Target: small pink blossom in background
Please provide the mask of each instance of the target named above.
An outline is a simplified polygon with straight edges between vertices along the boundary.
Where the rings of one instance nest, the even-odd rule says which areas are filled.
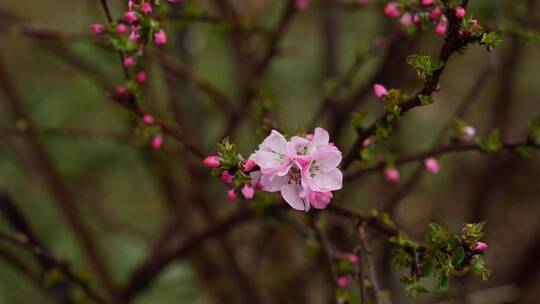
[[[219,168],[221,165],[221,160],[219,156],[208,156],[203,160],[203,164],[207,167],[213,169]]]
[[[396,2],[391,2],[387,4],[384,9],[384,13],[387,14],[385,15],[391,18],[397,18],[401,15],[400,11],[399,6]]]
[[[123,23],[119,23],[117,26],[117,32],[120,34],[124,34],[128,32],[128,27],[127,25]]]
[[[142,71],[140,71],[136,74],[135,78],[138,83],[143,83],[147,81],[147,76],[146,72]]]
[[[433,174],[437,174],[440,170],[440,168],[438,162],[435,158],[429,158],[424,160],[424,164],[427,171]]]
[[[143,119],[142,119],[145,124],[151,125],[155,123],[155,120],[153,116],[149,114],[145,114],[144,116],[143,114]]]
[[[341,288],[346,288],[350,283],[350,281],[348,277],[346,276],[342,276],[338,278],[336,284]]]
[[[119,95],[123,95],[128,93],[128,90],[125,88],[127,87],[121,86],[120,85],[115,87],[115,93]]]
[[[447,30],[447,26],[448,26],[446,18],[443,17],[438,23],[435,28],[435,33],[440,36],[444,36],[445,35]]]
[[[253,186],[249,184],[242,185],[241,192],[243,196],[246,200],[250,200],[252,199],[254,195],[254,191]]]
[[[463,129],[464,134],[464,138],[462,138],[466,141],[471,141],[475,138],[476,132],[475,128],[471,126],[465,126]]]
[[[489,247],[486,243],[482,242],[476,242],[473,247],[475,251],[479,251],[483,252],[487,251],[487,250]]]
[[[167,43],[167,36],[164,30],[162,29],[160,29],[154,33],[154,42],[158,45],[163,45]]]
[[[138,19],[137,13],[134,11],[128,11],[124,13],[123,18],[127,23],[131,24],[137,21]]]
[[[142,4],[141,5],[141,11],[145,14],[150,14],[153,10],[152,5],[150,3],[146,2]]]
[[[134,66],[136,63],[136,58],[133,56],[129,56],[124,58],[124,66],[128,68]]]
[[[432,0],[422,0],[422,5],[426,6],[430,6],[433,5],[434,1]]]
[[[430,16],[430,18],[436,20],[434,19],[438,19],[442,14],[442,11],[440,7],[436,7],[431,11]]]
[[[388,93],[387,89],[383,85],[379,84],[375,84],[373,88],[374,88],[374,92],[375,94],[378,98],[382,98],[386,96]]]
[[[455,10],[455,13],[456,17],[461,19],[461,18],[465,17],[466,13],[466,10],[462,7],[458,6]]]
[[[133,10],[135,5],[137,4],[137,1],[135,0],[128,0],[128,10]]]
[[[408,26],[413,24],[413,18],[411,13],[405,13],[400,19],[400,23],[405,26]]]
[[[230,202],[235,202],[237,200],[237,196],[236,189],[234,188],[232,188],[227,191],[227,197]]]
[[[400,180],[400,175],[399,171],[395,168],[391,167],[392,168],[387,168],[385,171],[385,176],[387,181],[391,183],[398,183]]]
[[[100,35],[104,33],[105,32],[105,28],[104,25],[97,23],[93,24],[92,23],[91,28],[92,30],[95,34]]]
[[[414,14],[413,18],[413,22],[416,24],[420,23],[421,19],[420,15],[418,14]]]
[[[151,142],[151,146],[153,150],[159,150],[161,147],[163,143],[163,138],[161,134],[158,134],[153,136]]]
[[[362,144],[365,148],[366,147],[372,144],[373,142],[372,138],[370,137],[369,137],[365,139]]]
[[[221,174],[220,178],[224,183],[228,184],[232,183],[234,176],[229,173],[229,171],[225,171]]]
[[[131,31],[129,38],[130,41],[138,41],[140,38],[141,37],[140,34],[137,29],[135,29]]]
[[[256,165],[255,161],[248,159],[243,164],[243,168],[242,168],[244,172],[249,172],[253,170],[253,169]]]
[[[304,11],[308,9],[310,5],[309,0],[295,0],[295,5],[297,10],[302,11]]]
[[[348,255],[348,259],[352,264],[356,264],[359,262],[359,258],[358,255],[354,254],[350,254]]]

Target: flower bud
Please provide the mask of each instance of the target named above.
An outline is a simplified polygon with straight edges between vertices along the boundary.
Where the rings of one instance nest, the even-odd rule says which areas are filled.
[[[130,24],[136,22],[138,19],[137,13],[134,11],[128,11],[124,13],[123,18],[126,22]]]
[[[134,56],[129,56],[124,58],[124,62],[123,62],[125,67],[128,68],[134,66],[136,64],[136,60]]]
[[[224,183],[228,184],[232,183],[234,176],[229,173],[229,171],[225,171],[221,174],[220,178]]]
[[[476,134],[476,131],[474,127],[470,126],[465,126],[463,129],[463,139],[466,141],[472,141],[474,138]]]
[[[127,25],[123,23],[119,23],[117,26],[117,32],[120,34],[124,34],[128,32],[128,27]]]
[[[422,5],[426,6],[430,6],[433,5],[434,1],[432,0],[422,0]]]
[[[245,172],[249,172],[253,170],[253,169],[256,165],[255,161],[249,159],[243,162],[243,171]]]
[[[438,163],[436,159],[434,158],[429,158],[424,160],[424,164],[427,171],[433,174],[435,174],[439,172],[440,168]]]
[[[145,114],[142,119],[145,124],[150,125],[154,124],[155,120],[153,116],[149,114]]]
[[[391,183],[398,183],[400,180],[400,174],[398,170],[396,168],[390,167],[385,170],[385,176],[387,181]]]
[[[232,188],[228,190],[227,195],[229,201],[232,202],[236,201],[237,199],[237,194],[235,188]]]
[[[353,264],[357,264],[359,262],[359,258],[358,255],[354,254],[349,254],[348,257],[347,257],[349,261]]]
[[[296,9],[300,11],[304,11],[308,9],[310,5],[309,0],[295,0],[295,5]]]
[[[158,45],[162,45],[166,44],[167,40],[167,37],[165,31],[162,29],[160,29],[154,33],[154,42]]]
[[[153,10],[152,5],[150,3],[146,2],[142,4],[141,5],[141,11],[145,14],[150,14]]]
[[[104,33],[105,32],[105,28],[104,25],[97,23],[93,24],[92,23],[91,28],[92,30],[95,34],[100,35]]]
[[[486,243],[482,242],[476,242],[473,247],[474,250],[476,251],[483,252],[487,251],[487,250],[489,247]]]
[[[367,137],[369,138],[364,139],[363,144],[362,142],[363,147],[367,147],[373,143],[373,141],[371,137]]]
[[[387,89],[382,85],[380,84],[375,84],[373,88],[374,88],[374,92],[375,94],[378,98],[382,98],[386,96],[388,93]]]
[[[397,18],[401,15],[398,4],[395,2],[391,2],[387,4],[384,9],[384,13],[387,14],[385,15],[391,18]]]
[[[241,192],[243,196],[246,200],[250,200],[253,198],[254,194],[254,190],[251,184],[246,184],[242,186],[241,191]]]
[[[447,28],[447,22],[446,18],[443,17],[438,23],[435,28],[435,33],[440,36],[444,36],[446,34]]]
[[[430,16],[430,18],[434,20],[439,18],[442,14],[441,8],[440,7],[436,7],[431,11]]]
[[[341,288],[345,288],[349,285],[350,281],[348,277],[346,276],[340,276],[337,280],[337,285]]]
[[[466,10],[462,7],[458,6],[455,10],[455,14],[457,18],[462,19],[466,14]]]
[[[138,83],[143,83],[147,81],[147,76],[146,72],[142,71],[140,71],[136,74],[135,78]]]
[[[151,146],[153,150],[159,150],[161,147],[163,143],[163,138],[161,134],[157,134],[153,136],[151,142]]]
[[[213,169],[219,168],[221,165],[221,160],[219,156],[208,156],[203,160],[203,164],[207,167]]]
[[[404,26],[408,26],[413,24],[413,18],[411,13],[405,13],[400,19],[400,23]]]

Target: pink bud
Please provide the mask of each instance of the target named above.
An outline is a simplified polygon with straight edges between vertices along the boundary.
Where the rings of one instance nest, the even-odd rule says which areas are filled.
[[[359,261],[359,257],[355,254],[349,254],[348,256],[348,260],[353,264],[357,264]]]
[[[488,251],[486,250],[490,247],[485,243],[481,242],[476,242],[474,245],[473,249],[476,251],[480,251],[483,252]]]
[[[220,178],[224,183],[228,184],[232,183],[234,176],[229,173],[229,171],[225,171],[221,174]]]
[[[143,114],[143,119],[142,119],[145,124],[150,125],[154,124],[155,122],[155,120],[153,116],[149,114],[145,114],[144,116]]]
[[[123,86],[116,86],[115,91],[116,94],[121,95],[127,94],[128,90]]]
[[[136,64],[136,60],[134,56],[129,56],[125,58],[124,59],[124,66],[128,68],[134,66]]]
[[[382,85],[380,84],[375,84],[374,87],[374,91],[375,95],[379,98],[381,98],[385,97],[388,93],[387,89]]]
[[[92,30],[95,34],[100,35],[104,33],[105,32],[105,28],[104,25],[97,23],[93,24],[92,23],[91,28]]]
[[[123,18],[126,22],[131,24],[132,23],[136,22],[138,19],[137,13],[134,11],[127,11],[126,13],[125,11]]]
[[[138,32],[137,29],[133,30],[132,30],[130,34],[129,39],[131,41],[138,41],[140,38],[141,37],[139,32]]]
[[[142,71],[140,71],[136,74],[135,78],[138,83],[143,83],[147,81],[147,76],[146,72]]]
[[[160,29],[154,33],[154,42],[158,45],[162,45],[166,44],[167,40],[167,37],[165,31],[162,29]]]
[[[141,11],[145,14],[150,14],[153,10],[152,5],[150,3],[144,2],[146,3],[141,4]]]
[[[398,183],[400,180],[400,175],[399,171],[395,168],[387,168],[385,171],[386,180],[391,183]]]
[[[249,172],[253,170],[253,169],[256,165],[255,161],[249,159],[245,161],[243,165],[243,171],[245,172]]]
[[[297,10],[302,11],[304,11],[308,9],[310,5],[309,0],[295,0],[295,5]]]
[[[372,144],[373,142],[372,138],[371,137],[367,137],[369,138],[364,139],[363,144],[362,142],[363,147],[366,147]]]
[[[413,22],[416,24],[420,23],[421,19],[420,15],[419,14],[415,14],[413,17]]]
[[[432,0],[422,0],[422,4],[425,6],[429,6],[433,5],[434,1]]]
[[[440,7],[436,7],[431,11],[430,16],[430,18],[434,19],[434,20],[439,18],[442,14],[442,11]]]
[[[136,0],[128,0],[128,10],[133,10],[133,9],[136,4]]]
[[[465,141],[469,141],[473,140],[476,134],[476,131],[474,127],[470,126],[465,126],[463,129],[463,134],[464,132],[463,138]]]
[[[385,15],[391,18],[398,18],[400,15],[399,5],[395,2],[391,2],[387,4],[384,9],[384,13],[387,14]]]
[[[446,34],[447,28],[447,20],[443,17],[436,26],[435,29],[435,33],[440,36],[444,36]]]
[[[246,184],[242,186],[241,191],[242,194],[245,199],[250,200],[253,198],[254,194],[254,190],[251,184]]]
[[[207,167],[213,169],[219,168],[221,165],[221,160],[219,156],[208,156],[203,160],[203,164]]]
[[[424,164],[427,171],[433,174],[435,174],[439,172],[440,168],[438,163],[436,159],[434,158],[429,158],[424,160]]]
[[[120,34],[124,34],[128,32],[128,27],[127,25],[123,23],[119,23],[117,26],[117,32]]]
[[[466,13],[466,10],[462,7],[458,6],[455,10],[455,14],[457,18],[461,19],[461,18],[465,17]]]
[[[237,199],[237,194],[235,188],[232,188],[228,190],[227,195],[229,201],[232,202],[236,201]]]
[[[161,147],[163,143],[163,138],[161,134],[157,134],[152,137],[151,146],[153,150],[159,150]]]
[[[409,25],[413,24],[413,19],[412,14],[408,13],[405,13],[400,19],[400,23],[405,26],[409,26]]]
[[[346,276],[340,276],[337,280],[337,285],[341,288],[345,288],[349,285],[350,281],[348,277]]]

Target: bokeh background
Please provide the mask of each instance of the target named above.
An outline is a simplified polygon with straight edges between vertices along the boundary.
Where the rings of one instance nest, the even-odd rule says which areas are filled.
[[[106,21],[98,0],[0,1],[0,61],[29,119],[25,122],[17,121],[8,109],[9,92],[0,89],[0,188],[7,192],[26,215],[37,235],[56,255],[67,260],[92,282],[95,277],[35,163],[36,152],[16,126],[29,124],[37,130],[38,144],[43,148],[76,203],[77,209],[102,253],[116,282],[125,284],[132,270],[143,261],[176,207],[184,204],[183,229],[205,226],[212,219],[198,207],[202,200],[215,216],[230,213],[246,202],[226,203],[225,187],[201,168],[194,173],[187,169],[190,156],[171,138],[166,137],[163,149],[152,151],[134,116],[107,99],[106,90],[124,82],[117,54],[94,43],[92,38],[41,39],[10,30],[14,24],[27,24],[68,33],[90,34],[89,24]],[[403,187],[420,164],[402,166],[402,183],[390,186],[380,172],[363,177],[342,189],[335,201],[367,214],[374,208],[388,210],[397,225],[420,240],[431,222],[446,223],[458,230],[466,221],[487,221],[488,265],[493,271],[489,283],[467,276],[452,282],[450,293],[421,296],[416,303],[534,303],[540,295],[540,266],[537,255],[540,250],[540,162],[504,152],[494,155],[466,152],[440,157],[442,171],[437,175],[422,174],[412,187]],[[376,81],[412,94],[421,84],[405,60],[411,54],[437,55],[443,40],[431,31],[406,34],[396,44],[368,51],[400,28],[382,14],[381,1],[363,8],[331,0],[313,3],[308,10],[296,13],[279,44],[279,51],[259,83],[272,106],[274,123],[291,134],[300,127],[308,127],[330,85],[347,73],[357,58],[361,58],[360,68],[339,97],[357,96],[351,111],[366,111],[370,121],[382,113],[382,107],[370,91]],[[528,32],[540,28],[540,1],[471,0],[469,10],[488,28],[505,28],[504,44],[491,53],[479,46],[471,46],[464,55],[452,56],[433,104],[407,113],[387,143],[387,148],[399,154],[429,149],[465,99],[467,106],[461,117],[484,137],[494,128],[500,128],[503,141],[519,141],[526,136],[528,119],[540,117],[540,46]],[[305,257],[306,239],[288,225],[262,220],[240,226],[218,240],[210,241],[168,267],[153,284],[137,297],[133,303],[242,303],[240,283],[229,275],[231,268],[223,243],[266,303],[328,303],[332,297],[332,285],[322,268],[322,258]],[[219,23],[178,20],[162,21],[170,39],[163,51],[187,64],[199,77],[210,82],[239,105],[243,67],[251,58],[239,56],[229,28]],[[228,120],[205,95],[181,78],[171,74],[158,61],[147,59],[143,63],[150,77],[139,103],[158,117],[177,118],[209,154],[215,152],[215,145]],[[50,303],[54,302],[0,257],[0,303]],[[374,255],[385,299],[394,303],[411,303],[398,280],[400,271],[389,265],[389,249],[383,239],[373,236]],[[247,23],[272,29],[286,1],[244,0],[232,1]],[[315,125],[328,128],[339,147],[346,152],[355,138],[348,113],[336,120],[331,106],[316,121]],[[245,156],[255,149],[258,142],[253,108],[247,107],[240,128],[229,136]],[[211,1],[187,1],[173,6],[163,3],[163,10],[190,11],[195,5],[218,17],[223,12]],[[243,47],[256,58],[267,39],[262,35]],[[330,235],[339,241],[350,228],[329,219],[335,227]],[[126,1],[109,0],[114,17],[125,11]],[[3,244],[2,248],[31,261],[28,254]],[[10,230],[5,219],[0,219],[0,230]],[[176,232],[181,240],[184,229]]]

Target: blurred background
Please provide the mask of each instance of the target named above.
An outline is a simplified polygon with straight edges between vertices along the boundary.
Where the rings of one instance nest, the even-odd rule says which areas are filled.
[[[99,291],[95,270],[88,262],[62,209],[63,202],[71,201],[103,258],[114,283],[125,284],[136,267],[145,260],[174,215],[179,222],[174,237],[181,241],[186,234],[242,207],[247,202],[226,203],[226,187],[201,167],[173,138],[165,137],[163,148],[154,152],[136,117],[107,98],[107,91],[124,81],[118,54],[95,43],[89,24],[107,21],[98,0],[49,0],[29,2],[0,0],[0,175],[0,189],[7,193],[27,218],[38,239],[56,256],[65,259]],[[186,1],[171,6],[163,0],[160,12],[187,14],[194,12],[220,17],[215,23],[183,17],[162,19],[170,41],[161,51],[187,66],[194,74],[223,92],[240,110],[242,118],[229,135],[246,157],[255,149],[260,139],[256,135],[263,110],[273,123],[290,134],[302,127],[325,126],[342,151],[348,151],[356,135],[349,122],[352,111],[365,111],[370,122],[384,112],[379,101],[372,95],[371,86],[378,82],[411,94],[422,85],[405,59],[412,54],[437,56],[443,40],[431,31],[405,31],[382,14],[383,0],[361,6],[351,1],[319,0],[292,15],[269,66],[256,81],[258,90],[252,105],[242,104],[246,72],[263,55],[271,37],[262,29],[274,30],[288,1],[250,0],[231,1],[247,31],[238,30],[220,21],[228,15],[218,1]],[[424,174],[417,162],[400,167],[402,182],[396,185],[387,184],[381,172],[363,176],[339,191],[333,201],[367,214],[374,208],[387,211],[398,226],[420,241],[430,222],[447,223],[455,230],[472,221],[487,221],[488,264],[493,277],[485,283],[469,275],[451,282],[450,293],[419,296],[415,303],[536,303],[540,293],[540,224],[540,162],[504,152],[492,155],[466,151],[440,157],[441,171],[438,175]],[[516,142],[525,138],[529,119],[540,117],[540,48],[534,31],[540,27],[540,0],[470,0],[469,8],[485,27],[507,29],[503,44],[491,53],[476,45],[450,59],[434,104],[411,111],[403,117],[384,148],[401,155],[429,149],[435,143],[448,142],[449,134],[443,132],[461,106],[460,117],[484,136],[498,127],[503,141]],[[333,298],[332,280],[323,269],[324,258],[306,255],[309,240],[284,221],[260,220],[248,222],[195,248],[164,269],[154,282],[133,298],[133,303],[251,303],[254,296],[262,303],[330,303]],[[215,154],[215,144],[230,126],[230,119],[196,86],[156,56],[145,56],[142,64],[149,75],[138,103],[155,116],[178,121],[207,154]],[[0,303],[56,303],[8,262],[0,256]],[[391,265],[387,241],[372,234],[373,254],[385,303],[411,303],[399,281],[400,271]],[[331,238],[342,251],[348,249],[352,226],[330,216],[325,221]],[[332,87],[352,71],[352,77],[320,113],[316,114]],[[65,37],[31,35],[14,29],[23,25],[64,33]],[[0,243],[1,252],[10,252],[32,265],[32,256],[15,247]],[[116,19],[126,10],[126,1],[110,0],[111,12]],[[10,223],[2,217],[0,230],[10,231]],[[303,215],[294,213],[289,215],[299,221]],[[34,132],[24,133],[29,126]]]

